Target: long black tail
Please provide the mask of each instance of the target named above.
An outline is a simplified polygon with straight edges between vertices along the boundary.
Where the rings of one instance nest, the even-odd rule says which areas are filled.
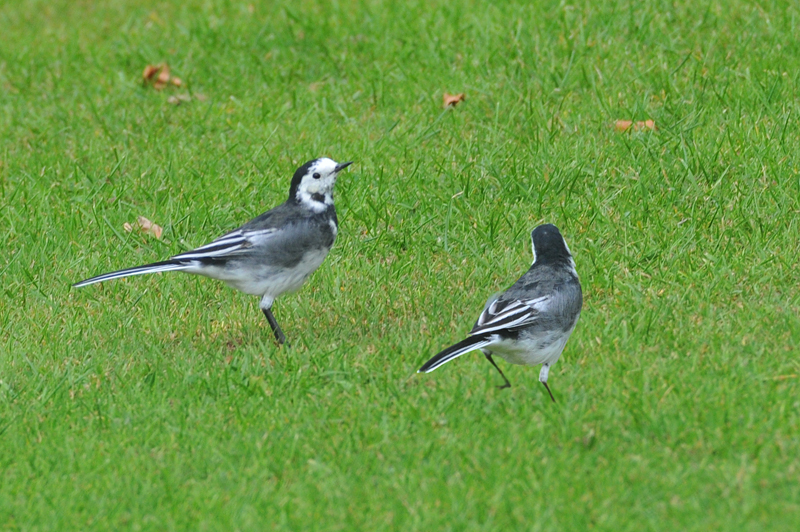
[[[418,371],[418,373],[427,373],[433,371],[442,365],[458,357],[471,351],[479,349],[489,344],[491,342],[485,338],[480,336],[469,337],[451,346],[437,354],[425,363]]]
[[[168,260],[166,261],[158,262],[99,275],[74,284],[71,286],[78,288],[96,283],[129,276],[146,274],[159,272],[181,270],[188,268],[192,263],[180,260]]]

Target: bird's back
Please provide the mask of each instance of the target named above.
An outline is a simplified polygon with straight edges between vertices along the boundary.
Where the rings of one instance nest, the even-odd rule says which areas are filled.
[[[538,321],[541,326],[547,329],[558,327],[566,331],[571,329],[577,321],[583,303],[581,285],[574,268],[564,268],[562,264],[556,263],[534,263],[529,270],[498,298],[500,302],[517,299],[534,299],[549,296],[547,307],[548,311],[539,316]]]

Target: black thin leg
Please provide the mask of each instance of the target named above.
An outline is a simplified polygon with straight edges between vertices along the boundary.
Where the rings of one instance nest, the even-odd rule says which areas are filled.
[[[273,314],[272,315],[271,309],[265,309],[261,308],[270,325],[272,329],[276,339],[279,344],[285,344],[286,338]]]
[[[542,382],[542,383],[545,387],[550,395],[551,398],[554,403],[556,402],[556,401],[547,383],[546,382]]]
[[[497,387],[500,389],[510,388],[511,384],[502,371],[496,364],[493,359],[491,354],[484,353],[489,362],[494,366],[504,379],[505,384]]]

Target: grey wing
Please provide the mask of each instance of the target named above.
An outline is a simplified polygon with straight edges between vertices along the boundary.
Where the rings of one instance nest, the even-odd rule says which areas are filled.
[[[263,242],[264,254],[269,256],[269,262],[276,266],[287,268],[293,268],[304,261],[309,260],[313,263],[321,263],[335,241],[335,234],[332,228],[328,223],[312,219],[303,219],[282,228],[278,234]]]
[[[173,256],[172,259],[179,260],[192,260],[215,259],[243,254],[254,247],[265,242],[268,239],[273,237],[279,231],[274,228],[252,231],[246,231],[239,229],[232,231],[205,245],[190,251]]]
[[[481,315],[478,319],[473,326],[473,330],[478,326],[482,316],[485,311],[496,301],[503,295],[503,292],[496,292],[489,297],[486,302],[482,311]]]
[[[494,300],[490,299],[486,307],[479,317],[470,334],[472,336],[531,325],[537,321],[541,312],[546,308],[550,300],[550,296],[545,296],[529,299],[504,298],[500,296]]]
[[[280,224],[284,221],[285,204],[282,204],[250,221],[238,228],[201,247],[173,256],[172,259],[183,260],[197,260],[221,258],[243,254],[252,248],[264,243],[278,233]]]

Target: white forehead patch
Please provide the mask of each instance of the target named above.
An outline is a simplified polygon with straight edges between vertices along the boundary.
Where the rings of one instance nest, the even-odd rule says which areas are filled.
[[[311,173],[316,172],[323,174],[329,174],[334,172],[337,165],[336,162],[329,158],[319,158],[316,162],[311,169]]]

